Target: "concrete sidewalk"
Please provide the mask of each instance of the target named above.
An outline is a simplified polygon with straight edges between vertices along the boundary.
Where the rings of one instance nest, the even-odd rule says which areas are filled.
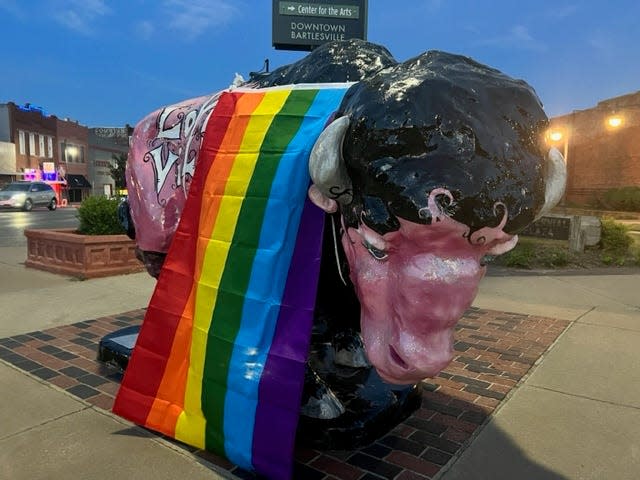
[[[444,480],[467,479],[638,479],[640,470],[640,273],[624,275],[570,276],[563,275],[488,277],[483,280],[475,305],[480,307],[571,320],[571,324],[526,378],[501,405],[463,453],[436,477]]]
[[[0,478],[10,480],[45,479],[50,480],[124,478],[158,480],[172,480],[177,478],[210,479],[229,478],[224,472],[217,473],[215,468],[162,438],[87,403],[51,384],[27,374],[0,359],[0,381],[3,402],[0,411]],[[69,324],[110,314],[147,307],[156,281],[145,273],[95,279],[83,281],[23,267],[27,249],[23,247],[0,248],[0,339],[19,334]]]
[[[483,280],[475,305],[480,308],[570,320],[571,325],[472,438],[468,446],[433,477],[441,479],[637,479],[640,468],[640,277],[640,272],[626,275],[525,275],[489,276]],[[153,434],[116,417],[0,360],[0,380],[4,400],[0,415],[0,478],[14,479],[127,478],[145,479],[206,478],[229,478],[231,474]],[[156,282],[145,273],[82,281],[25,268],[26,247],[0,248],[0,298],[1,306],[0,339],[16,335],[146,307]]]

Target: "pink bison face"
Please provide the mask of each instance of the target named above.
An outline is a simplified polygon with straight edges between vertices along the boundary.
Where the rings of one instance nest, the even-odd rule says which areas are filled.
[[[453,356],[453,334],[456,323],[473,301],[486,268],[482,262],[483,256],[504,253],[515,246],[518,237],[502,232],[506,218],[495,228],[484,228],[469,235],[469,228],[439,213],[431,212],[435,221],[430,225],[419,224],[401,219],[399,230],[380,235],[361,223],[358,228],[347,228],[342,238],[342,244],[350,266],[350,276],[361,304],[361,330],[368,357],[382,378],[390,383],[409,384],[434,376],[449,364]],[[435,195],[442,192],[433,192],[429,202],[430,208],[435,208]]]

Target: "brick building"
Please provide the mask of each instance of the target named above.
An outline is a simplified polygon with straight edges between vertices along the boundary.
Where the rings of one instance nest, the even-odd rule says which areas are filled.
[[[61,199],[73,202],[79,202],[91,193],[91,186],[88,180],[88,128],[71,119],[62,119],[48,114],[40,107],[29,104],[17,105],[12,102],[0,104],[0,185],[15,180],[42,179],[51,183],[66,182],[61,188]]]
[[[597,204],[607,190],[614,188],[630,186],[640,187],[640,91],[633,93],[601,101],[595,107],[552,118],[550,132],[556,135],[548,140],[566,155],[568,175],[565,203],[569,205],[588,206]]]
[[[41,174],[45,163],[57,165],[59,157],[56,147],[56,118],[45,114],[42,108],[28,104],[20,106],[11,102],[4,104],[0,104],[0,141],[2,145],[0,149],[0,182],[4,184],[14,180],[20,180],[33,174]]]
[[[59,167],[65,178],[67,183],[67,193],[69,202],[80,202],[85,198],[90,195],[92,187],[88,179],[88,154],[89,146],[88,139],[89,131],[87,127],[79,124],[77,121],[66,119],[62,120],[56,118],[56,133],[59,150]]]
[[[89,175],[90,181],[93,186],[93,195],[105,195],[110,197],[116,194],[115,182],[110,173],[110,167],[115,163],[113,156],[124,155],[128,155],[130,137],[134,129],[128,125],[124,127],[98,127],[89,129]]]

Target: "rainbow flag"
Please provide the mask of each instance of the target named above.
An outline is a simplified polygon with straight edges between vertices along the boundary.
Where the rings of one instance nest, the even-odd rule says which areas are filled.
[[[271,478],[291,478],[294,444],[309,345],[318,278],[324,213],[306,199],[309,184],[308,159],[313,144],[344,96],[349,84],[313,84],[223,92],[209,119],[196,170],[181,219],[154,292],[113,408],[114,413],[185,443],[228,457],[231,462]]]

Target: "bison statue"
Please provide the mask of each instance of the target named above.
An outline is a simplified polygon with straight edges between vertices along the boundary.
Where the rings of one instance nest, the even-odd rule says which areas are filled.
[[[401,397],[400,392],[413,392],[422,379],[436,375],[452,361],[454,326],[474,299],[490,257],[510,251],[517,243],[517,233],[554,206],[563,195],[566,173],[564,161],[558,150],[546,148],[543,139],[548,120],[532,87],[464,56],[432,50],[400,63],[383,47],[359,40],[324,44],[299,61],[270,73],[236,81],[232,87],[261,88],[300,83],[352,82],[337,109],[315,143],[308,161],[311,181],[308,192],[310,200],[327,214],[312,343],[301,410],[302,417],[330,420],[343,416],[353,392],[345,394],[344,387],[335,385],[339,370],[362,396],[363,379],[352,372],[367,372],[389,404]],[[134,128],[127,170],[129,202],[139,257],[151,275],[158,277],[181,216],[198,161],[207,121],[220,96],[216,94],[167,106],[147,116]]]

